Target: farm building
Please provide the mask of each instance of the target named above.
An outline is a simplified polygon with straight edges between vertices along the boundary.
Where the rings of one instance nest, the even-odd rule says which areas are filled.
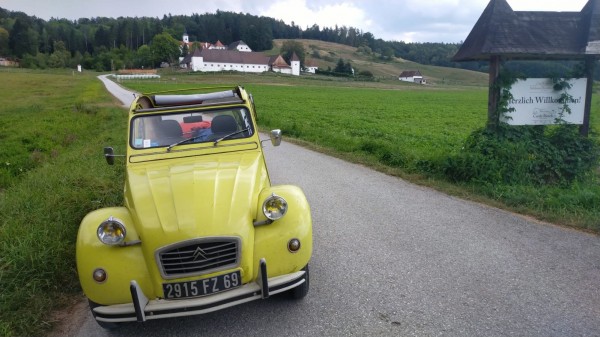
[[[312,62],[311,61],[307,61],[305,65],[305,72],[306,72],[310,73],[315,74],[318,69],[318,66]]]
[[[240,40],[241,41],[237,41],[230,44],[227,49],[232,50],[236,50],[242,52],[252,52],[251,48],[244,42]]]
[[[269,63],[271,71],[276,72],[298,76],[299,76],[300,72],[300,61],[297,55],[294,53],[291,60],[291,65],[287,63],[281,55],[271,57]]]
[[[20,64],[16,61],[11,60],[6,58],[0,57],[0,66],[13,67],[18,67],[19,65]]]
[[[412,70],[408,71],[403,71],[399,76],[399,80],[409,82],[422,84],[426,84],[426,80],[423,77],[419,70]]]
[[[253,52],[249,46],[244,42],[240,40],[232,43],[226,48],[219,40],[214,44],[202,42],[198,43],[189,42],[189,35],[185,31],[180,44],[182,50],[184,45],[188,46],[189,50],[193,50],[194,44],[199,45],[199,47],[185,57],[180,59],[180,66],[194,71],[210,72],[233,71],[259,73],[270,71],[300,76],[300,60],[294,52],[290,65],[280,56],[270,57],[258,52]]]
[[[216,43],[212,44],[208,42],[190,42],[188,33],[185,31],[182,37],[182,41],[180,41],[180,49],[183,50],[184,45],[187,45],[188,50],[192,50],[195,44],[199,46],[203,49],[209,49],[214,50],[212,49],[223,50],[231,50],[245,52],[252,52],[251,48],[243,41],[237,41],[232,43],[228,46],[223,45],[221,41],[218,40]]]
[[[213,72],[222,71],[231,71],[250,72],[257,73],[264,72],[269,70],[269,58],[262,53],[252,52],[242,52],[235,50],[205,49],[198,48],[191,54],[190,54],[181,61],[181,65],[193,71]]]

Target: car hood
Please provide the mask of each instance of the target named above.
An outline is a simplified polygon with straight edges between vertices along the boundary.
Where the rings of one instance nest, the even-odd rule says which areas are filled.
[[[257,198],[260,191],[270,184],[261,151],[251,152],[210,155],[159,161],[138,166],[128,167],[125,196],[126,206],[130,209],[138,232],[145,248],[151,250],[180,241],[209,236],[238,236],[243,238],[251,234],[252,220],[256,218]]]

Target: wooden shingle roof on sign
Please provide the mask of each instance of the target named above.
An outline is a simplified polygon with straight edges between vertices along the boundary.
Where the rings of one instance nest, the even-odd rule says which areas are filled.
[[[501,55],[515,59],[534,59],[547,58],[551,59],[572,58],[583,58],[587,55],[600,55],[600,0],[590,0],[580,12],[549,12],[527,11],[513,11],[506,0],[491,0],[465,41],[454,57],[452,61],[464,61],[487,60],[494,55]]]

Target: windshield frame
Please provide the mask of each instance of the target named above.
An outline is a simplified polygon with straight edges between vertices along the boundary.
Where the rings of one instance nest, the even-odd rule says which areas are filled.
[[[215,141],[232,133],[239,133],[234,137],[228,137],[224,140],[238,140],[250,138],[257,134],[255,122],[249,108],[245,105],[206,110],[202,109],[186,110],[181,110],[148,114],[137,114],[131,117],[129,124],[128,143],[131,150],[142,150],[166,148],[170,150],[174,144],[181,142],[181,146],[194,144],[199,145],[216,145]],[[168,137],[158,134],[166,130],[164,121],[175,120],[181,129],[179,136]],[[212,123],[216,116],[231,116],[229,117],[219,117],[221,123],[217,131],[217,125]],[[183,117],[192,117],[193,122],[187,122]],[[172,124],[170,128],[177,128],[173,122],[167,122]],[[191,141],[184,141],[194,137],[198,139]],[[235,120],[236,128],[232,130],[233,126]],[[247,132],[238,132],[246,128]],[[199,137],[200,133],[206,134]]]

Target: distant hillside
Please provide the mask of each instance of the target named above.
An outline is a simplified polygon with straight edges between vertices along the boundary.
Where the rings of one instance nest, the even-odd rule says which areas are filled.
[[[480,74],[460,71],[448,72],[448,67],[486,71],[488,62],[452,62],[452,57],[458,50],[461,44],[435,43],[408,43],[401,41],[385,41],[354,27],[321,28],[317,25],[303,29],[293,24],[288,26],[283,21],[268,17],[222,11],[200,14],[156,17],[82,18],[75,21],[64,19],[51,19],[47,21],[19,12],[15,12],[0,8],[0,57],[19,62],[20,67],[41,69],[52,68],[76,68],[79,64],[85,69],[108,71],[129,68],[156,68],[167,62],[173,64],[182,55],[178,45],[185,31],[191,41],[229,44],[242,40],[255,51],[273,51],[273,40],[305,38],[309,57],[313,57],[316,63],[330,66],[342,56],[359,70],[368,70],[377,76],[397,76],[403,70],[419,69],[431,84],[451,83],[480,84]],[[515,69],[531,77],[567,74],[576,65],[560,62],[550,65],[541,62],[516,64]],[[420,63],[404,62],[398,58]],[[600,78],[600,66],[597,73]]]
[[[424,65],[398,58],[394,58],[390,61],[383,61],[374,53],[367,54],[363,52],[359,52],[357,48],[340,44],[315,40],[297,39],[297,41],[303,44],[306,52],[306,62],[317,65],[320,69],[325,70],[329,67],[333,70],[340,58],[346,62],[350,62],[356,71],[370,71],[376,78],[397,79],[399,74],[405,70],[419,70],[430,85],[464,85],[487,86],[488,77],[487,73],[478,72],[454,68],[441,67],[428,65]],[[273,49],[267,54],[278,54],[285,39],[275,39],[273,42]]]

